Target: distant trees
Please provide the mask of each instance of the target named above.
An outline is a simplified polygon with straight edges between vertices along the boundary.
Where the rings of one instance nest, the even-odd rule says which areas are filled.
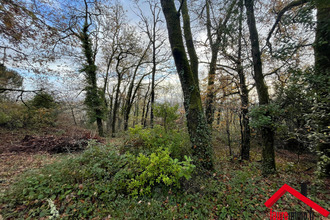
[[[154,121],[154,113],[156,82],[156,73],[159,69],[163,67],[169,59],[168,55],[164,49],[165,43],[167,39],[164,35],[164,30],[162,26],[161,11],[160,3],[156,0],[148,0],[145,2],[148,8],[149,6],[149,12],[152,14],[149,18],[145,13],[138,5],[140,1],[137,1],[138,15],[141,19],[141,23],[140,28],[147,36],[151,45],[151,59],[150,61],[152,70],[151,74],[150,97],[150,126],[153,127]]]

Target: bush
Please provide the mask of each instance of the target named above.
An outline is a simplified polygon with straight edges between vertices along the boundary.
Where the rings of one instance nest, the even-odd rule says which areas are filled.
[[[257,129],[261,129],[265,127],[269,127],[275,130],[281,128],[282,124],[279,122],[278,117],[279,119],[284,112],[280,107],[280,106],[274,103],[271,103],[267,105],[262,105],[253,107],[250,112],[249,115],[251,118],[250,126]]]
[[[41,108],[29,108],[25,105],[11,102],[0,102],[0,126],[12,129],[27,127],[28,128],[36,128],[48,126],[54,126],[57,118],[57,114],[55,109]]]
[[[8,102],[1,102],[0,105],[0,126],[2,126],[11,129],[24,127],[25,123],[26,115],[26,108],[25,106],[14,103]]]
[[[168,148],[170,153],[171,157],[183,160],[185,155],[190,155],[190,142],[188,134],[186,132],[173,130],[168,130],[166,133],[164,127],[157,125],[153,128],[144,128],[140,125],[138,125],[133,128],[129,128],[128,135],[126,142],[122,149],[124,152],[127,151],[137,155],[141,152],[147,154],[149,154],[160,148]]]
[[[170,157],[169,150],[160,148],[154,153],[148,156],[141,154],[137,157],[137,161],[139,165],[138,169],[142,170],[128,185],[128,190],[132,196],[143,195],[148,195],[151,193],[151,189],[158,184],[163,184],[166,186],[173,186],[180,189],[180,179],[184,177],[187,180],[191,178],[192,171],[194,170],[195,166],[191,163],[192,161],[189,157],[185,156],[185,161],[180,162],[176,159],[173,159]]]
[[[39,92],[41,93],[37,93],[29,103],[30,104],[32,108],[39,109],[43,109],[41,108],[48,109],[52,109],[56,107],[56,104],[54,99],[53,96],[45,92]]]

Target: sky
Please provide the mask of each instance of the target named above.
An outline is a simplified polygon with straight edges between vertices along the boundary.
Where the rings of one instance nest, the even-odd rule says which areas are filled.
[[[46,85],[46,84],[51,86],[53,90],[60,90],[64,91],[76,88],[82,82],[83,78],[79,71],[80,65],[75,60],[71,60],[68,58],[63,58],[50,63],[50,67],[57,70],[62,73],[62,74],[53,75],[45,73],[47,72],[37,74],[32,72],[28,72],[25,70],[16,68],[16,70],[26,76],[26,80],[24,82],[24,87],[27,89],[38,89],[38,87]],[[133,0],[118,0],[123,6],[126,11],[129,23],[133,25],[137,25],[139,18],[133,11],[137,11],[134,4]],[[180,83],[177,74],[173,74],[163,81],[162,85],[171,84],[178,88],[180,87]],[[207,57],[210,55],[204,53],[204,48],[197,48],[197,52],[199,56],[200,61],[207,61]],[[193,34],[195,38],[203,42],[206,38],[206,31],[199,32],[195,31]],[[205,78],[208,70],[208,67],[204,64],[200,64],[200,79]],[[144,3],[144,0],[139,0],[140,4],[139,5],[144,13],[148,15],[149,11],[149,7]],[[305,60],[311,63],[313,62],[313,56],[307,56]],[[60,7],[60,6],[56,4],[53,4],[53,8]],[[260,27],[260,29],[265,30],[270,27]],[[70,72],[70,68],[73,74],[63,74],[63,73]],[[79,0],[73,0],[75,1],[69,1],[72,3]],[[267,68],[265,68],[265,72],[268,72]],[[28,2],[33,0],[24,0]],[[50,2],[55,2],[51,0],[47,0]],[[65,61],[66,65],[62,65]],[[173,72],[175,70],[173,64]],[[260,33],[262,34],[262,30]]]

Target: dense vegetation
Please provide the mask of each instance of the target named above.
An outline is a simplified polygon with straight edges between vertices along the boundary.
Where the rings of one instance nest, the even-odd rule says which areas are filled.
[[[285,183],[299,191],[302,183],[307,183],[307,197],[328,210],[330,197],[330,108],[329,103],[330,53],[330,3],[326,0],[230,0],[226,1],[208,0],[132,0],[122,1],[100,0],[86,1],[55,0],[51,1],[6,0],[0,2],[0,176],[0,219],[250,219],[269,219],[269,209],[263,204]],[[271,208],[277,211],[308,212],[310,207],[286,194]],[[323,218],[319,213],[314,212],[316,218]]]

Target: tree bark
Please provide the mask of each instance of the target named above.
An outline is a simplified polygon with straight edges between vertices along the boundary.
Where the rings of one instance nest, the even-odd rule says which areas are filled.
[[[315,56],[315,78],[319,80],[323,80],[323,83],[315,83],[314,88],[317,94],[316,102],[319,109],[325,112],[329,112],[329,104],[328,105],[329,99],[330,61],[330,16],[329,12],[330,8],[330,3],[326,0],[316,0],[317,16],[317,21],[316,34],[314,46]],[[330,157],[330,141],[329,137],[322,138],[322,142],[320,141],[317,145],[317,150],[327,157]],[[322,120],[318,120],[318,124],[317,133],[326,133],[328,127],[330,123],[330,118],[318,116]],[[330,176],[330,162],[323,162],[322,170],[326,176]],[[321,158],[318,159],[322,160]]]
[[[262,70],[262,64],[258,32],[256,26],[254,11],[254,0],[245,0],[246,13],[247,17],[247,21],[250,34],[250,39],[252,52],[252,56],[254,71],[254,77],[256,85],[257,92],[259,100],[259,105],[269,105],[269,98],[268,89],[266,84],[264,80],[264,76]],[[273,128],[269,127],[262,127],[261,130],[261,134],[263,141],[263,145],[262,154],[263,158],[262,165],[263,173],[265,175],[274,173],[276,170],[275,162],[274,139],[274,132]],[[269,115],[269,112],[266,112],[266,115]]]
[[[248,117],[249,109],[248,111],[249,103],[249,92],[247,87],[246,82],[244,71],[242,64],[242,31],[243,9],[243,0],[240,0],[239,6],[240,10],[239,25],[238,48],[237,73],[238,71],[240,89],[241,95],[240,93],[241,103],[241,116],[242,120],[241,127],[241,159],[244,160],[249,160],[250,144],[250,136],[249,115]]]
[[[117,116],[119,105],[118,101],[119,95],[120,90],[121,78],[122,77],[118,76],[118,80],[117,85],[116,92],[114,100],[113,110],[112,115],[111,132],[111,136],[114,137],[116,132],[116,122]]]
[[[213,170],[212,149],[210,142],[210,135],[203,110],[199,88],[198,73],[194,72],[194,68],[197,64],[191,60],[192,65],[189,64],[182,37],[180,21],[180,17],[176,8],[173,0],[161,0],[162,9],[164,14],[167,25],[169,39],[173,56],[183,92],[184,98],[184,104],[186,115],[188,131],[190,136],[190,140],[192,145],[193,158],[198,167],[208,170]],[[187,25],[185,25],[186,29]]]
[[[220,37],[218,33],[215,45],[213,42],[211,30],[211,26],[210,9],[209,0],[206,0],[206,17],[207,21],[206,22],[207,34],[211,49],[211,60],[209,68],[208,79],[207,95],[206,100],[206,113],[205,111],[207,123],[211,129],[214,118],[214,83],[216,68],[217,57],[220,44]]]
[[[88,107],[93,121],[96,120],[98,129],[99,136],[104,136],[103,129],[102,117],[103,113],[102,108],[103,101],[98,91],[97,85],[97,81],[96,72],[97,68],[95,64],[94,56],[92,48],[92,42],[91,42],[88,30],[90,25],[88,23],[88,9],[87,4],[85,1],[86,7],[85,23],[81,33],[79,37],[82,44],[83,51],[86,59],[86,63],[81,71],[85,72],[87,84],[85,88],[86,92],[86,96],[85,103]]]
[[[208,82],[206,102],[206,108],[205,112],[208,125],[212,130],[212,125],[214,120],[214,116],[215,106],[214,107],[215,99],[215,90],[214,85],[216,70],[216,65],[221,41],[221,37],[223,33],[223,29],[227,24],[231,15],[236,4],[236,0],[232,1],[230,5],[227,9],[226,15],[224,19],[219,19],[217,26],[214,28],[216,29],[215,33],[212,33],[212,27],[210,11],[210,6],[211,2],[210,0],[206,0],[205,8],[206,10],[206,23],[207,35],[210,46],[211,52],[211,59],[209,69],[208,78]],[[216,38],[214,41],[212,36],[215,34]]]
[[[150,121],[150,125],[153,129],[154,121],[154,111],[155,93],[155,78],[157,65],[156,60],[156,28],[155,13],[153,13],[153,23],[152,42],[152,64],[153,64],[152,69],[152,73],[151,92],[151,96]]]
[[[184,36],[187,48],[188,53],[190,60],[190,67],[196,81],[197,83],[198,81],[198,57],[195,48],[191,31],[190,22],[190,18],[188,9],[187,4],[187,0],[181,0],[182,2],[182,8],[183,26]],[[199,88],[199,83],[198,85],[198,90]]]

